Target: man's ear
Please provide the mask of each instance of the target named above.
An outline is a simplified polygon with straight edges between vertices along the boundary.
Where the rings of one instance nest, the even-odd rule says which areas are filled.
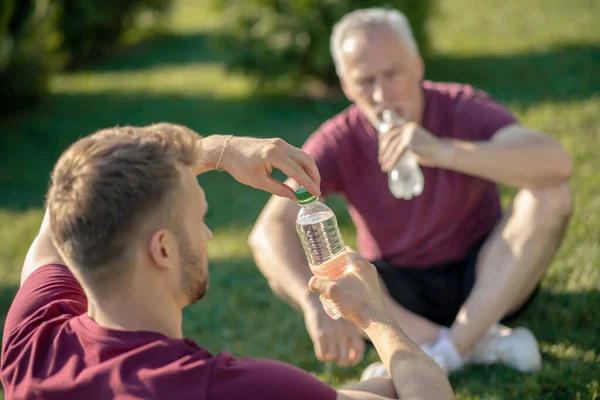
[[[354,102],[354,97],[351,90],[350,86],[346,79],[342,77],[340,77],[340,85],[344,94],[349,101]]]
[[[422,82],[424,78],[425,70],[425,65],[423,60],[421,56],[417,55],[415,58],[415,66],[418,76],[419,83],[420,82]]]
[[[154,232],[151,236],[148,249],[150,257],[155,264],[162,268],[174,268],[176,264],[175,260],[178,255],[178,250],[174,234],[170,230],[161,229]]]

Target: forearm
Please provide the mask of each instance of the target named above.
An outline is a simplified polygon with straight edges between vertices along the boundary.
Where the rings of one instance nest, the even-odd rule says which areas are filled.
[[[414,399],[454,399],[452,389],[447,378],[438,365],[407,337],[386,311],[382,313],[364,328],[367,334],[372,341],[382,361],[390,373],[393,384],[399,399],[409,398]]]
[[[51,264],[65,264],[54,244],[52,240],[50,229],[50,220],[48,212],[46,210],[39,232],[29,249],[25,259],[21,275],[21,286],[28,276],[41,266]]]
[[[212,135],[199,139],[200,146],[202,147],[202,156],[198,163],[194,168],[194,173],[197,175],[215,169],[225,149],[226,141],[232,137],[228,135]]]
[[[347,385],[341,388],[342,391],[353,391],[364,392],[374,394],[385,398],[396,399],[398,398],[394,385],[393,381],[389,378],[375,378],[369,379],[365,381],[353,384]]]
[[[523,188],[531,188],[546,187],[560,184],[569,179],[572,172],[572,162],[568,154],[554,139],[546,138],[531,138],[517,141],[496,141],[472,142],[452,140],[447,142],[445,156],[441,158],[438,167],[453,170],[502,184]]]

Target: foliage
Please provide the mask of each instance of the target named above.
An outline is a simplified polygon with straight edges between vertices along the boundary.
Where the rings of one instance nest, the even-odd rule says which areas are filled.
[[[69,65],[75,66],[108,54],[113,50],[127,32],[128,29],[133,29],[154,19],[168,10],[172,2],[171,0],[105,0],[101,1],[93,0],[55,0],[61,9],[61,17],[57,26],[64,37],[60,48],[68,54]]]
[[[46,0],[30,1],[4,0],[0,16],[0,86],[2,90],[0,97],[0,106],[3,112],[7,112],[19,107],[33,103],[46,93],[50,76],[57,66],[57,60],[55,53],[57,40],[55,25],[57,10],[51,2]]]
[[[211,0],[212,5],[222,19],[223,23],[221,32],[216,42],[218,46],[227,56],[227,62],[230,69],[241,71],[258,78],[262,83],[273,82],[286,82],[293,85],[310,80],[315,80],[329,86],[337,85],[338,81],[329,48],[330,36],[333,25],[347,13],[356,9],[379,6],[401,10],[408,18],[412,26],[415,38],[423,53],[427,53],[429,48],[429,38],[427,32],[427,21],[437,0],[390,0],[384,3],[376,0],[247,0],[243,2],[236,0]]]

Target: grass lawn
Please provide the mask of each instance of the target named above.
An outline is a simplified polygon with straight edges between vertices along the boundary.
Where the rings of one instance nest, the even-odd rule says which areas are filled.
[[[540,373],[524,375],[500,366],[468,368],[450,378],[458,399],[594,399],[600,397],[600,161],[600,24],[596,23],[600,8],[594,0],[491,0],[479,2],[468,0],[440,0],[440,7],[431,25],[436,55],[426,62],[428,79],[468,82],[487,91],[511,108],[524,124],[557,137],[572,154],[577,167],[571,183],[576,195],[576,211],[564,244],[542,283],[541,294],[517,323],[529,327],[540,341],[545,367]],[[228,75],[208,43],[215,21],[200,0],[180,0],[171,19],[170,34],[139,46],[107,62],[76,73],[58,76],[52,82],[52,95],[34,110],[0,120],[0,309],[2,322],[17,289],[22,260],[42,218],[41,206],[50,170],[61,151],[78,137],[107,126],[168,121],[184,124],[204,134],[223,132],[266,137],[279,136],[299,146],[320,123],[348,104],[344,102],[253,97],[249,92],[252,83],[240,75]],[[337,387],[358,378],[364,366],[377,359],[372,350],[358,368],[344,370],[317,362],[301,316],[274,297],[252,261],[245,239],[269,195],[239,185],[225,173],[211,172],[199,177],[212,207],[207,219],[216,236],[211,245],[211,287],[207,299],[185,310],[184,332],[212,351],[228,350],[237,356],[267,357],[286,361],[313,372]],[[332,199],[348,244],[355,244],[352,224],[339,199]],[[515,190],[503,187],[505,205]]]

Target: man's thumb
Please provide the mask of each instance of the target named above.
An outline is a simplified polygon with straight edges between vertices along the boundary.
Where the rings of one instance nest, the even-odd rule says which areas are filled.
[[[314,276],[313,276],[309,282],[309,289],[313,292],[317,292],[323,294],[327,296],[331,288],[334,284],[332,281]]]

